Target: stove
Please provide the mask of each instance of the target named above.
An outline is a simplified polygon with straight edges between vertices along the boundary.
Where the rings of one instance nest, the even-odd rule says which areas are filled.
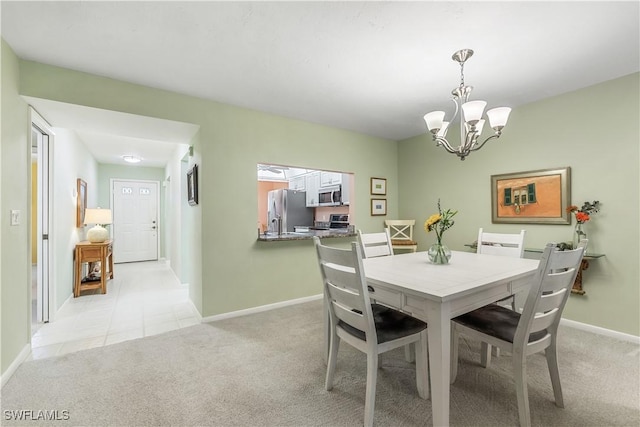
[[[349,229],[349,214],[331,214],[329,222],[329,229]]]
[[[349,228],[349,214],[330,214],[329,221],[315,221],[313,228],[317,230],[322,230],[347,231]]]

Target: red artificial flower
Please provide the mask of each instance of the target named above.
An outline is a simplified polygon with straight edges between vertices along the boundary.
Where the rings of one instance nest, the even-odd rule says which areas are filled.
[[[582,212],[578,212],[574,215],[576,216],[576,220],[580,223],[585,223],[583,222],[589,221],[590,217],[587,213]]]

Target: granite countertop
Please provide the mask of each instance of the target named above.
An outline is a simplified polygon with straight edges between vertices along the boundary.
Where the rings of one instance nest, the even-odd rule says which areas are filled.
[[[257,240],[260,241],[270,242],[279,241],[305,240],[309,240],[316,236],[320,238],[354,237],[358,234],[354,231],[339,229],[332,229],[330,230],[312,230],[305,232],[286,232],[280,235],[276,233],[263,233],[259,234]]]

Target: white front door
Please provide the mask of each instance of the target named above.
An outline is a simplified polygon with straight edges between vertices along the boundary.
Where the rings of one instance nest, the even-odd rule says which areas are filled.
[[[158,181],[113,180],[113,225],[114,244],[113,255],[115,263],[158,260]]]

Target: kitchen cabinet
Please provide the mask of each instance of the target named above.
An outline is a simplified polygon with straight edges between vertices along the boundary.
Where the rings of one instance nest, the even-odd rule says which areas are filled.
[[[350,203],[350,175],[348,174],[341,174],[341,196],[342,204],[345,205],[349,205]]]
[[[301,175],[302,176],[297,176],[293,178],[289,181],[289,189],[300,191],[305,191],[306,189],[306,181],[305,176]]]
[[[306,175],[306,207],[315,207],[319,206],[318,196],[320,185],[320,172],[313,172]]]
[[[342,173],[336,172],[320,171],[320,187],[325,187],[340,184],[342,183]]]

